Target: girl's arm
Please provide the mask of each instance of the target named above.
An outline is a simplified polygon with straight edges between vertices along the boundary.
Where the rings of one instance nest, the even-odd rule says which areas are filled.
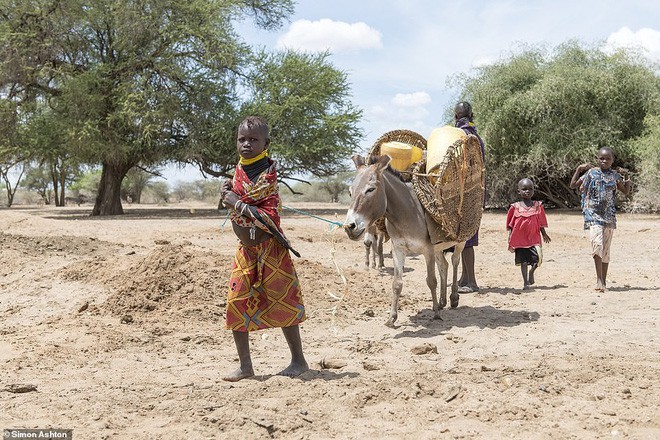
[[[545,243],[550,243],[551,241],[550,237],[548,235],[545,230],[545,228],[540,228],[540,231],[542,236]]]

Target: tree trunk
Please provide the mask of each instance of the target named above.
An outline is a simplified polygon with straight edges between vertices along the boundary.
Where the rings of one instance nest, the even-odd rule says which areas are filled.
[[[136,189],[135,187],[135,199],[134,197],[133,203],[141,204],[141,199],[142,191],[144,187],[144,186],[139,185]]]
[[[18,188],[18,183],[20,182],[25,171],[25,167],[23,167],[16,181],[17,182],[15,187],[12,187],[12,184],[7,173],[0,172],[0,175],[5,182],[5,185],[7,193],[7,207],[12,207],[14,198],[16,192]]]
[[[60,206],[64,206],[65,204],[66,197],[65,196],[66,174],[65,170],[64,172],[64,167],[61,168],[59,172],[60,192]]]
[[[49,166],[50,168],[50,173],[51,181],[53,186],[55,206],[57,207],[61,207],[65,205],[64,197],[60,199],[59,194],[60,194],[59,187],[59,182],[56,163],[50,162]],[[51,203],[46,203],[49,204]]]
[[[126,174],[133,166],[133,164],[127,163],[114,163],[104,162],[103,164],[101,180],[99,186],[98,192],[93,210],[91,216],[123,215],[123,208],[121,202],[121,183]]]
[[[2,174],[2,177],[5,183],[7,198],[7,207],[11,207],[13,203],[13,194],[10,181],[9,181],[8,177],[4,174]]]
[[[58,197],[59,193],[59,189],[58,180],[55,175],[54,173],[55,172],[51,173],[54,192],[54,196],[55,204],[56,207],[65,206],[63,205],[65,204],[60,202],[60,198]]]

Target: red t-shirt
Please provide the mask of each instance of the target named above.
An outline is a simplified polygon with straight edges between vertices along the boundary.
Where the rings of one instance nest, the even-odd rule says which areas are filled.
[[[539,229],[548,227],[546,216],[542,203],[539,201],[534,201],[533,205],[528,207],[521,201],[512,204],[509,209],[506,222],[507,230],[512,230],[509,240],[509,250],[513,250],[519,248],[528,248],[541,245],[542,241]]]

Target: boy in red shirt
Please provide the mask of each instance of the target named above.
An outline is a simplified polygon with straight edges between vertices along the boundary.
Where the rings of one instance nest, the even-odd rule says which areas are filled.
[[[542,203],[531,199],[534,193],[534,184],[530,179],[524,178],[518,182],[518,192],[523,199],[511,205],[508,212],[506,223],[509,234],[508,247],[511,252],[515,252],[515,264],[520,265],[523,279],[523,290],[530,290],[535,281],[534,276],[535,271],[542,261],[541,246],[541,235],[546,243],[552,241],[545,231],[548,224]]]

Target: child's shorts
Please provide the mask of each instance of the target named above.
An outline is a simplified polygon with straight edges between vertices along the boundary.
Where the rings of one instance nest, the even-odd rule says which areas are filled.
[[[589,228],[590,241],[592,246],[592,256],[598,255],[601,259],[603,263],[609,263],[610,259],[610,251],[611,243],[614,231],[614,228],[601,225],[591,225]]]
[[[541,260],[540,246],[535,246],[528,248],[519,248],[515,249],[515,264],[519,266],[524,263],[530,264],[537,264],[537,266],[540,266]]]

